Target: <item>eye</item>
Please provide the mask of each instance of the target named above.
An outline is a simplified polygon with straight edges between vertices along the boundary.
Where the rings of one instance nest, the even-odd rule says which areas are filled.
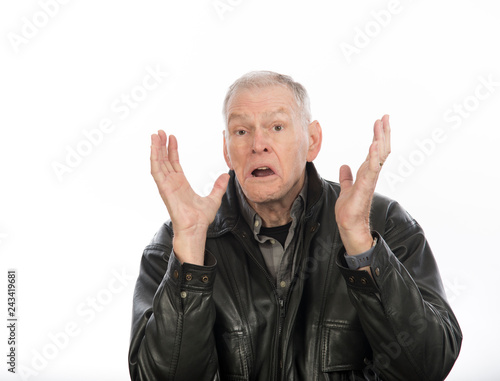
[[[246,134],[246,131],[244,130],[238,130],[234,133],[238,136],[242,136]]]
[[[278,132],[283,130],[285,128],[280,124],[276,125],[274,125],[273,128],[274,131]]]

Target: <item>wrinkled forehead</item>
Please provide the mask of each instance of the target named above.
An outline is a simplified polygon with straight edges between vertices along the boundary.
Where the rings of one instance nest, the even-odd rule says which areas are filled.
[[[292,118],[294,114],[294,111],[288,108],[280,107],[276,109],[269,109],[265,111],[259,112],[259,111],[251,113],[252,112],[237,112],[239,111],[230,112],[228,116],[227,123],[229,125],[232,123],[247,123],[252,121],[256,119],[266,120],[277,119],[284,120],[288,120]]]
[[[228,101],[226,113],[226,120],[227,124],[235,120],[244,120],[260,118],[275,118],[273,117],[291,118],[298,115],[298,106],[292,91],[285,86],[268,86],[266,87],[244,88],[234,93]]]

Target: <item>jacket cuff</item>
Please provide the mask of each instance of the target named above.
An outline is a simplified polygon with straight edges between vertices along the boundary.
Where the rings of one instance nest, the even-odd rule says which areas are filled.
[[[382,238],[378,232],[373,231],[372,236],[377,238],[377,243],[371,250],[373,250],[373,258],[371,267],[372,277],[367,270],[353,270],[349,268],[345,258],[346,251],[344,246],[342,247],[337,256],[336,262],[339,269],[346,282],[347,286],[350,288],[362,291],[375,293],[379,293],[380,291],[372,276],[376,276],[375,272],[380,273],[380,269],[374,270],[377,259],[377,255],[383,246]]]
[[[167,275],[168,281],[172,283],[176,288],[181,290],[202,291],[208,291],[212,290],[216,273],[216,266],[217,262],[213,254],[206,250],[205,253],[205,266],[203,266],[187,263],[180,263],[173,250],[172,251],[168,262]]]

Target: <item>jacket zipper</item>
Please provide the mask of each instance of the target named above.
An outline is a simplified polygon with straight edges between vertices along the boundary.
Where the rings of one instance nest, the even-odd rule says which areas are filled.
[[[275,296],[277,298],[279,310],[278,327],[276,355],[277,363],[276,380],[281,380],[283,376],[283,365],[282,354],[283,350],[282,345],[282,333],[284,322],[286,315],[286,301],[278,295],[277,288],[275,282],[269,275],[267,269],[262,266],[255,258],[251,249],[245,239],[247,236],[245,232],[243,236],[240,239],[240,234],[235,234],[250,254],[252,259],[263,272],[270,283],[272,285]],[[307,240],[306,245],[302,245],[302,249],[308,247],[320,224],[315,224],[314,229],[306,239]],[[299,265],[285,297],[286,297],[287,302],[301,266]],[[307,225],[306,221],[304,225]]]
[[[283,326],[286,314],[285,303],[284,299],[278,296],[278,301],[280,314],[278,328],[278,334],[277,341],[278,345],[277,352],[278,365],[277,374],[277,380],[281,380],[283,371],[282,348],[282,334]]]
[[[277,376],[276,380],[281,380],[281,370],[283,366],[281,355],[281,339],[282,331],[284,320],[286,314],[285,307],[285,302],[278,294],[274,279],[271,278],[266,268],[264,268],[254,256],[251,248],[246,241],[247,234],[244,232],[241,238],[239,234],[234,234],[247,250],[250,255],[252,259],[261,270],[264,274],[273,288],[274,294],[278,302],[279,312],[278,325],[277,344],[277,348],[275,349],[277,365]]]
[[[290,296],[300,272],[302,265],[302,260],[301,260],[296,270],[291,283],[285,296],[286,300],[278,297],[278,301],[280,308],[279,332],[278,339],[278,354],[279,362],[278,375],[277,380],[282,380],[283,374],[283,360],[282,335],[282,331],[285,318],[286,314],[286,308],[289,301]],[[297,250],[309,250],[309,246],[312,239],[316,232],[319,225],[317,222],[316,224],[310,227],[315,227],[306,238],[305,245],[301,245]],[[303,223],[307,226],[307,220]],[[299,233],[302,237],[303,232]]]

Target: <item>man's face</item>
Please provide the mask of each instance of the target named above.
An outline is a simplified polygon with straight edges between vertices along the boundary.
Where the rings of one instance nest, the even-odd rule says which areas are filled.
[[[233,169],[246,197],[250,203],[260,204],[277,203],[286,205],[291,204],[303,186],[306,161],[314,159],[318,152],[311,153],[309,128],[304,128],[295,99],[291,91],[283,86],[269,86],[271,87],[239,90],[231,99],[227,107],[228,126],[224,139],[224,154],[228,168]]]

